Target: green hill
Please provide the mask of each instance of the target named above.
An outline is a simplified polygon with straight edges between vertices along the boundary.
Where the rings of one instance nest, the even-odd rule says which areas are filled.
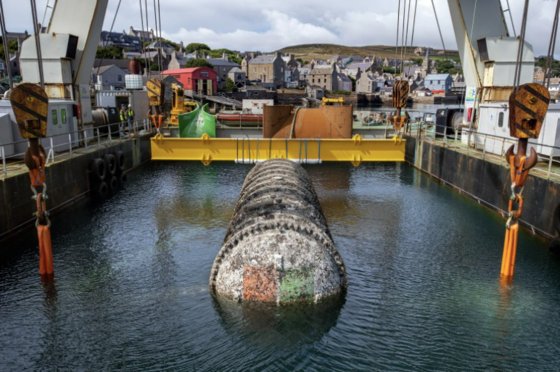
[[[357,55],[364,57],[369,56],[374,56],[384,58],[400,58],[401,52],[400,47],[398,50],[393,46],[376,45],[362,46],[348,46],[333,44],[306,44],[302,45],[289,46],[278,50],[285,54],[292,53],[297,60],[299,58],[307,62],[313,59],[328,59],[334,55],[344,56]],[[446,57],[455,59],[459,59],[457,51],[446,51],[430,48],[430,56],[438,58]],[[407,47],[406,58],[423,58],[426,52],[426,48],[422,47]],[[414,54],[415,48],[421,48],[422,51],[418,54]]]

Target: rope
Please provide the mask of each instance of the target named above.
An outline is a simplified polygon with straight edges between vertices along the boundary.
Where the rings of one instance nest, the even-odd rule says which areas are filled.
[[[407,0],[403,0],[403,12],[402,23],[401,44],[401,65],[400,74],[402,78],[403,72],[403,66],[404,54],[403,56],[405,41],[405,19],[407,15],[406,6]]]
[[[147,0],[144,0],[145,19],[146,21],[146,31],[149,32],[149,22],[148,5]],[[149,77],[150,71],[150,64],[148,63],[146,63],[147,72],[147,76]],[[144,53],[144,55],[146,59],[146,62],[148,59],[146,53]],[[152,39],[153,41],[153,38]]]
[[[443,48],[444,52],[445,53],[446,53],[446,49],[443,38],[440,25],[437,14],[436,9],[434,4],[434,0],[431,0],[431,2],[435,17],[439,33]]]
[[[522,24],[519,39],[519,43],[517,55],[513,86],[516,88],[519,86],[520,78],[521,74],[524,44],[526,29],[528,10],[529,0],[525,0],[522,20]]]
[[[560,0],[558,0],[556,7],[555,15],[552,28],[547,57],[547,62],[545,71],[546,87],[549,88],[551,75],[552,63],[554,57],[554,53],[556,41],[559,19],[560,4]]]
[[[159,48],[157,46],[159,42],[159,46],[161,49],[161,41],[158,36],[158,28],[160,25],[158,26],[158,15],[157,11],[156,0],[153,0],[154,11],[155,31],[156,38],[156,42],[155,42],[158,59],[158,63],[159,73],[161,73],[162,69],[161,52]]]
[[[474,25],[476,17],[476,12],[478,0],[475,0],[473,11],[471,26],[471,28],[469,34],[469,40],[472,40],[472,36],[474,28]]]
[[[112,33],[116,18],[121,4],[121,0],[119,0],[111,25],[109,33],[106,35],[109,36]],[[104,58],[102,57],[97,67],[96,74],[97,75],[99,75],[99,71],[102,64],[103,64]],[[104,42],[103,47],[106,47],[108,42],[108,37],[107,38]]]
[[[400,14],[401,0],[399,0],[398,3],[398,12],[396,32],[395,54],[395,62],[397,61],[398,55],[399,37],[400,16]],[[395,67],[395,71],[396,73],[396,69]]]
[[[511,8],[509,4],[509,0],[506,0],[507,8],[506,12],[507,11],[509,13],[510,21],[514,35],[514,37],[518,36],[516,34],[515,26],[513,20],[512,14],[511,12]]]
[[[44,88],[44,77],[43,66],[42,53],[40,39],[39,35],[41,30],[39,28],[37,13],[36,4],[35,0],[31,0],[31,6],[32,16],[34,27],[34,35],[38,64],[40,83],[40,87]]]
[[[141,21],[141,29],[142,31],[141,35],[142,49],[142,53],[144,57],[144,71],[147,72],[148,70],[148,60],[146,55],[145,42],[146,41],[145,37],[144,18],[144,13],[142,4],[142,0],[139,0],[139,5]]]
[[[415,44],[413,44],[415,29],[416,18],[417,10],[418,0],[415,0],[415,4],[414,11],[413,21],[411,37],[411,44],[410,42],[411,47]]]

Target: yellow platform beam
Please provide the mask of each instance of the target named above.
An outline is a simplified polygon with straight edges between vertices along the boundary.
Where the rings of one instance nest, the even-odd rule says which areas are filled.
[[[285,158],[303,163],[340,162],[351,162],[356,165],[362,162],[378,162],[383,161],[400,162],[404,161],[405,151],[405,140],[381,139],[365,139],[355,136],[351,139],[273,139],[251,138],[173,138],[157,136],[151,138],[151,148],[152,160],[171,160],[200,161],[207,164],[213,161],[232,161],[240,163],[251,163],[276,158]]]

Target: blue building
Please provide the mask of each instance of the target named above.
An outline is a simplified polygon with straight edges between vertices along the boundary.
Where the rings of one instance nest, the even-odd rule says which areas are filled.
[[[424,80],[424,87],[430,90],[434,93],[443,93],[448,92],[451,88],[453,83],[453,79],[450,74],[428,74]]]

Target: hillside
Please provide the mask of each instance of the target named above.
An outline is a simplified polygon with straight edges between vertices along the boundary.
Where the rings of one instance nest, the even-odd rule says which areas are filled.
[[[332,44],[306,44],[302,45],[289,46],[281,49],[279,51],[286,54],[289,53],[294,54],[295,59],[300,58],[304,61],[309,61],[313,59],[328,59],[334,55],[347,56],[351,55],[368,56],[373,56],[387,58],[395,58],[397,49],[393,46],[374,45],[366,46],[348,46]],[[442,57],[446,56],[458,60],[459,58],[457,51],[446,51],[445,56],[441,50],[430,48],[430,55],[434,57]],[[413,54],[414,50],[418,47],[408,47],[407,50],[406,58],[424,57],[424,54],[419,56]],[[401,49],[398,49],[398,58],[400,58]],[[423,49],[425,54],[425,47]]]

